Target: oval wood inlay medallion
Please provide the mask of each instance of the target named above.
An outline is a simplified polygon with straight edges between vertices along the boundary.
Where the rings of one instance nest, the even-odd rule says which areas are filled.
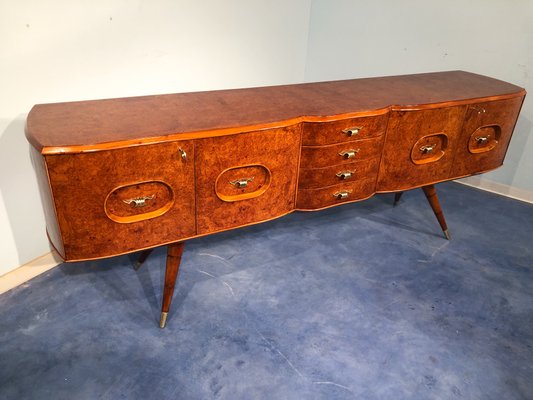
[[[444,156],[448,143],[448,136],[443,133],[437,133],[433,134],[427,135],[418,140],[413,146],[411,152],[411,159],[414,164],[425,164],[435,162],[439,160]]]
[[[162,181],[148,181],[146,182],[139,182],[118,187],[109,193],[105,201],[104,209],[107,216],[112,220],[119,223],[132,223],[157,217],[166,213],[172,206],[174,202],[174,194],[172,188]]]
[[[269,169],[263,165],[257,164],[248,165],[233,167],[227,169],[220,173],[215,182],[215,191],[217,196],[222,200],[226,202],[233,202],[255,198],[264,194],[270,185],[271,179],[271,173]]]
[[[487,152],[493,150],[497,145],[501,136],[501,127],[498,125],[487,125],[478,128],[474,131],[470,137],[468,144],[468,148],[469,152],[473,154]]]

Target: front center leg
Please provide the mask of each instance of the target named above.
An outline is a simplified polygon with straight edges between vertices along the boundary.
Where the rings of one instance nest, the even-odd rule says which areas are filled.
[[[160,328],[165,328],[168,314],[172,300],[175,285],[179,270],[181,259],[184,249],[184,242],[168,244],[167,249],[167,253],[165,277],[162,305],[162,310],[160,320]]]
[[[439,200],[437,194],[436,190],[434,185],[423,186],[422,188],[427,199],[436,217],[447,240],[451,239],[445,219]]]

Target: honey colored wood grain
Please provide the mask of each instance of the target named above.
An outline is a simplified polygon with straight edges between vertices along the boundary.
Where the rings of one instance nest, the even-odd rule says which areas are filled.
[[[355,118],[344,119],[332,122],[307,122],[303,124],[302,143],[305,146],[311,146],[324,145],[369,138],[385,134],[388,118],[388,113],[381,113],[380,115]],[[356,128],[358,133],[351,135],[345,131]]]
[[[524,94],[524,90],[512,84],[483,76],[461,71],[442,72],[377,78],[371,78],[245,89],[163,95],[36,105],[28,115],[26,131],[28,139],[37,150],[50,154],[69,152],[92,151],[121,145],[134,146],[144,143],[184,139],[213,135],[216,131],[226,129],[225,135],[235,128],[260,129],[287,121],[286,125],[298,123],[304,120],[324,121],[330,117],[354,113],[371,115],[382,109],[420,109],[462,104],[476,100],[489,100]]]
[[[406,190],[421,186],[445,234],[449,238],[445,220],[433,183],[497,168],[503,161],[525,93],[524,89],[494,79],[459,71],[271,87],[41,105],[35,106],[28,116],[26,134],[30,142],[44,206],[50,242],[67,262],[106,257],[168,244],[168,250],[160,327],[164,327],[170,306],[186,239],[258,223],[282,216],[295,210],[311,211],[365,199],[377,192]],[[395,204],[400,200],[401,192],[395,196]]]
[[[342,165],[357,161],[366,160],[380,156],[382,151],[384,136],[366,139],[321,146],[303,146],[301,154],[301,168],[319,168],[337,165]],[[354,157],[348,158],[348,152],[354,152]]]
[[[167,254],[165,276],[162,305],[162,312],[167,313],[169,312],[175,286],[184,249],[184,242],[179,242],[177,243],[172,243],[167,246]]]
[[[375,192],[375,188],[376,182],[375,177],[371,177],[350,182],[345,182],[327,187],[316,189],[302,189],[298,191],[297,206],[298,210],[316,210],[357,200],[362,200],[372,196]],[[348,194],[346,198],[340,198],[336,194],[347,192]]]
[[[314,189],[333,185],[345,182],[350,182],[370,177],[377,177],[381,156],[379,155],[369,160],[361,161],[357,161],[340,165],[336,165],[319,168],[300,168],[300,173],[298,185],[299,189]],[[347,173],[351,176],[346,177]]]
[[[67,260],[77,260],[108,256],[155,246],[162,243],[175,241],[176,237],[193,236],[196,232],[195,223],[194,168],[194,144],[190,142],[178,142],[82,154],[58,155],[46,156],[52,194],[56,205],[59,228],[61,232],[64,249],[63,257]],[[120,223],[113,220],[106,214],[105,206],[107,197],[121,186],[133,186],[127,193],[132,196],[151,196],[158,193],[156,189],[142,183],[148,181],[163,182],[174,191],[172,207],[164,214],[158,217],[130,223]],[[187,161],[182,158],[179,148],[185,149],[189,157]],[[128,211],[133,206],[124,204]],[[133,207],[130,212],[138,212]]]
[[[31,148],[30,154],[35,170],[42,204],[45,217],[47,233],[49,240],[56,251],[61,257],[65,258],[65,252],[63,244],[63,240],[58,222],[55,202],[51,190],[48,172],[48,168],[43,157],[35,148]]]
[[[501,164],[524,96],[523,89],[493,79],[461,72],[440,73],[275,87],[59,104],[35,107],[28,119],[27,136],[36,148],[33,152],[42,189],[50,241],[66,261],[92,259],[122,254],[273,219],[297,209],[314,210],[368,198],[376,192],[405,190],[492,169]],[[472,142],[475,132],[487,133],[491,130],[501,132],[489,152]],[[433,145],[433,138],[440,138],[435,149],[444,155],[416,153],[422,145]],[[138,208],[123,201],[140,196],[154,197]],[[331,191],[349,190],[349,197],[336,199]],[[246,187],[238,187],[230,182],[253,177]],[[357,135],[349,137],[342,130],[361,127]],[[343,158],[339,152],[356,150],[355,158]],[[347,171],[353,174],[345,182],[335,174]],[[50,146],[40,147],[46,137]],[[68,136],[68,145],[58,145]],[[188,153],[185,161],[181,149]]]
[[[411,161],[415,164],[421,164],[434,163],[444,156],[448,150],[449,137],[443,132],[439,133],[432,133],[424,136],[418,139],[411,149]]]
[[[240,165],[236,167],[229,168],[219,174],[215,182],[215,193],[220,199],[226,202],[233,202],[251,199],[262,195],[270,187],[271,177],[272,175],[269,169],[263,165],[253,164],[251,165]]]
[[[512,134],[524,97],[517,97],[512,99],[471,104],[467,109],[465,121],[454,158],[450,178],[458,177],[497,168],[502,164],[511,139]],[[478,146],[472,144],[478,137],[485,137],[490,134],[486,142]],[[496,140],[494,137],[495,133],[494,129],[479,130],[479,127],[496,127],[499,131]],[[484,146],[490,147],[490,151],[479,151]],[[478,151],[472,152],[473,146]]]
[[[265,131],[251,132],[225,137],[218,137],[196,140],[196,173],[197,233],[202,234],[265,220],[288,213],[294,209],[296,182],[298,174],[298,160],[301,138],[301,124],[290,127]],[[229,202],[223,200],[216,194],[222,191],[221,185],[226,185],[228,191],[236,190],[230,182],[234,178],[238,179],[251,178],[266,182],[262,176],[251,176],[249,165],[262,165],[271,173],[268,188],[261,195],[239,201]],[[230,168],[232,172],[231,178],[224,182],[218,179],[220,175],[225,175]],[[251,191],[255,192],[260,189],[251,182]],[[245,193],[250,188],[244,188],[239,190]]]
[[[390,116],[379,174],[377,191],[398,191],[420,186],[449,178],[451,172],[455,151],[461,132],[466,106],[458,106],[437,109],[410,111],[393,111]],[[420,147],[421,139],[432,135],[446,135],[448,142],[444,154],[432,162],[417,164],[413,161],[412,153],[418,151],[422,154]]]
[[[107,216],[116,222],[123,223],[131,223],[161,216],[171,208],[174,202],[174,192],[165,182],[149,181],[119,187],[113,190],[107,197],[104,204],[104,208]]]

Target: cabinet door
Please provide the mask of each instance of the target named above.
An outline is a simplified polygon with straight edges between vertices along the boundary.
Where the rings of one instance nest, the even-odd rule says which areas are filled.
[[[192,141],[175,142],[101,151],[89,153],[46,156],[46,162],[64,249],[63,257],[67,260],[80,260],[114,255],[175,241],[195,234],[194,165],[194,149]]]
[[[465,114],[466,106],[459,106],[436,109],[405,111],[395,111],[391,113],[388,126],[378,181],[378,191],[390,191],[407,189],[430,184],[448,179],[451,170],[455,152]]]
[[[217,231],[259,222],[283,215],[294,209],[296,185],[298,173],[298,162],[300,150],[301,124],[290,127],[201,139],[196,141],[196,163],[197,228],[199,234]]]
[[[472,104],[468,107],[467,111],[451,174],[451,178],[455,178],[487,171],[502,165],[523,100],[523,95],[517,98]]]

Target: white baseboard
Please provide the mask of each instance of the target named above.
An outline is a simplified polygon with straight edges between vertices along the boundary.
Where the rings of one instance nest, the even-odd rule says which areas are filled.
[[[1,276],[0,277],[0,294],[12,289],[43,273],[60,264],[62,261],[55,252],[49,252]]]
[[[518,200],[526,202],[533,204],[533,191],[530,191],[514,187],[504,184],[484,179],[480,176],[473,176],[465,178],[456,181],[456,182],[490,192],[498,194]]]

